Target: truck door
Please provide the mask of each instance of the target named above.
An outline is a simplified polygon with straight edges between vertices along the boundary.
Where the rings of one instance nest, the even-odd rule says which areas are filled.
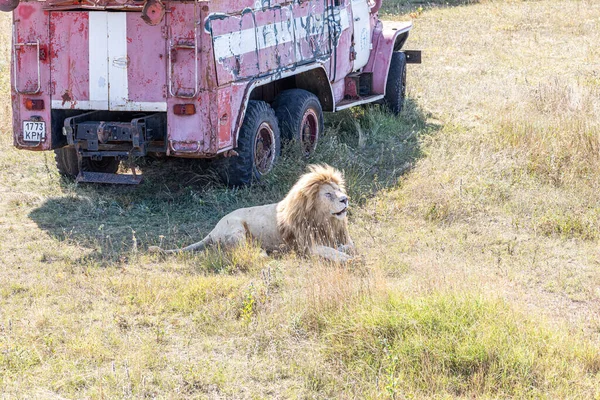
[[[366,65],[368,61],[371,49],[371,44],[370,13],[369,6],[366,0],[351,0],[353,27],[353,32],[355,57],[352,70],[357,71]]]
[[[137,13],[95,11],[51,11],[50,16],[52,95],[52,105],[54,109],[76,109],[126,111],[166,111],[166,42],[161,25],[153,26],[147,25]]]

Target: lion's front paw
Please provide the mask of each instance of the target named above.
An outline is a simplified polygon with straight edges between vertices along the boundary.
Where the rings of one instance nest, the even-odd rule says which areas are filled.
[[[339,251],[347,254],[354,255],[355,253],[355,249],[353,245],[351,245],[345,244],[347,245],[341,245],[336,249]]]
[[[157,246],[149,246],[147,250],[150,253],[164,253],[164,250]]]
[[[341,252],[335,256],[334,260],[339,263],[344,264],[351,262],[353,259],[353,257],[349,255],[342,252]]]
[[[365,256],[361,254],[362,255],[356,255],[349,260],[346,264],[350,267],[354,268],[361,267],[365,266],[366,262],[366,258]]]

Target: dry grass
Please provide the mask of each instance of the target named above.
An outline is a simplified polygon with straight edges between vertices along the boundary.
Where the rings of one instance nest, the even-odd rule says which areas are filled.
[[[264,259],[252,245],[226,255],[219,252],[163,258],[147,255],[143,249],[152,244],[179,245],[199,239],[218,218],[233,208],[279,200],[304,166],[290,155],[266,184],[242,190],[224,189],[192,163],[160,163],[146,170],[147,182],[136,189],[77,186],[58,177],[51,155],[19,152],[11,148],[8,100],[2,106],[0,149],[0,392],[8,398],[564,398],[590,399],[600,397],[599,308],[600,287],[599,116],[600,5],[593,1],[542,0],[537,2],[495,1],[438,3],[407,1],[387,4],[385,11],[411,12],[416,23],[408,47],[424,50],[424,65],[409,67],[410,102],[401,120],[372,109],[330,116],[328,133],[313,161],[327,161],[345,170],[353,203],[350,229],[365,259],[344,269],[289,255]],[[0,18],[2,93],[8,96],[8,18]]]

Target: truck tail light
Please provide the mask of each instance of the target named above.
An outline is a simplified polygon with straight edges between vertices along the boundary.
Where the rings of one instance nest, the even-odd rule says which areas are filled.
[[[173,111],[175,115],[192,115],[196,113],[196,109],[194,104],[177,104],[173,106]]]
[[[40,99],[34,99],[26,98],[25,101],[25,106],[27,110],[43,110],[44,108],[44,100]]]

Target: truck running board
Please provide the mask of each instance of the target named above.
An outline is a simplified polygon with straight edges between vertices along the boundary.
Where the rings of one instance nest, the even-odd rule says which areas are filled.
[[[380,94],[378,95],[372,95],[364,97],[360,97],[357,99],[345,99],[341,101],[336,104],[336,111],[344,110],[345,109],[359,105],[364,104],[376,102],[382,100],[384,97],[384,95]]]
[[[126,174],[119,174],[105,173],[84,171],[80,171],[76,179],[76,182],[98,183],[111,184],[124,184],[135,185],[139,184],[142,180],[142,175]]]

